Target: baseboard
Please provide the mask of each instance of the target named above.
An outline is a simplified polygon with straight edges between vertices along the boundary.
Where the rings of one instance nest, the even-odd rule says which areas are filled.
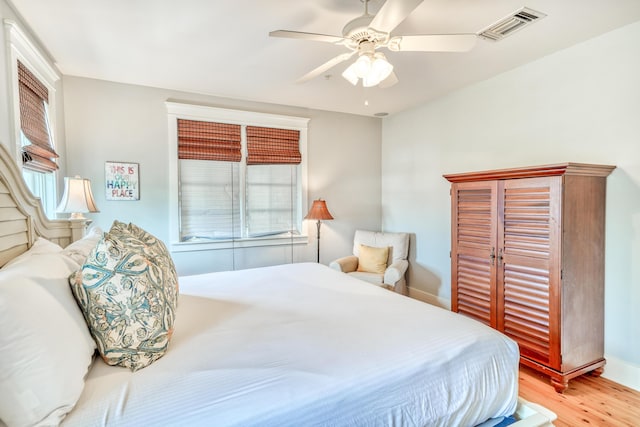
[[[615,357],[604,354],[607,362],[602,376],[610,380],[635,390],[640,391],[640,366],[634,365]]]
[[[422,301],[426,303],[450,310],[450,300],[443,298],[437,296],[421,290],[409,287],[408,290],[408,296],[415,299]]]

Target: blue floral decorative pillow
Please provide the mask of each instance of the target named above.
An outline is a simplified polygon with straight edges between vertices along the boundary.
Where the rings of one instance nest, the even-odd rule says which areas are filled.
[[[89,255],[81,270],[70,278],[71,286],[100,352],[106,363],[130,368],[134,371],[147,366],[165,354],[172,334],[178,295],[176,271],[170,257],[157,254],[149,245],[133,236],[126,226],[114,225],[111,230],[103,236]]]
[[[116,220],[113,223],[109,233],[116,236],[129,246],[138,248],[155,263],[163,269],[165,284],[169,292],[176,294],[174,295],[169,295],[170,299],[174,304],[174,309],[177,305],[178,287],[178,279],[174,263],[168,250],[162,241],[138,226],[132,223],[126,224]]]

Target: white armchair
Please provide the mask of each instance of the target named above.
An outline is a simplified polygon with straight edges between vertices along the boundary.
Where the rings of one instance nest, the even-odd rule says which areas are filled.
[[[409,233],[376,232],[372,231],[356,230],[354,237],[353,254],[336,260],[328,264],[331,268],[343,272],[370,283],[390,289],[403,294],[406,292],[406,284],[405,275],[408,265]],[[369,255],[372,249],[388,248],[386,263],[379,269],[370,269],[360,264],[361,248]],[[365,248],[360,247],[365,244]]]

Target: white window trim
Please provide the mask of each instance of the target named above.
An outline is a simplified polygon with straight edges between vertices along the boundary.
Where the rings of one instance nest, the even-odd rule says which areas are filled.
[[[169,222],[170,249],[174,252],[181,252],[222,249],[300,244],[308,244],[308,236],[304,234],[294,236],[250,238],[211,242],[207,241],[199,242],[181,242],[179,234],[180,222],[179,193],[179,184],[177,120],[182,119],[201,121],[210,121],[223,123],[292,129],[300,131],[299,148],[302,156],[301,167],[301,189],[302,189],[299,218],[303,217],[302,213],[307,211],[307,140],[308,118],[261,113],[171,102],[165,102],[168,114],[169,159]]]
[[[5,19],[4,23],[9,47],[10,67],[9,75],[13,108],[14,138],[14,154],[16,163],[22,168],[22,162],[20,132],[20,104],[17,65],[18,60],[28,68],[48,90],[48,99],[47,106],[49,114],[49,125],[51,142],[55,150],[57,145],[56,112],[56,82],[61,79],[58,74],[25,33],[14,21]]]

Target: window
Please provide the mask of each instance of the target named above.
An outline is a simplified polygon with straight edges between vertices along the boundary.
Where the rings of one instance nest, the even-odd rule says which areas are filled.
[[[298,201],[297,165],[285,165],[275,164],[273,165],[253,165],[247,167],[245,193],[246,191],[246,201],[247,235],[251,237],[258,237],[286,233],[291,230],[300,234],[299,226],[300,220],[295,213]]]
[[[171,103],[168,102],[171,157],[172,194],[171,201],[171,233],[173,250],[190,250],[302,243],[307,243],[301,231],[303,214],[306,210],[306,135],[308,119]]]
[[[190,160],[180,160],[180,188],[181,192],[180,209],[180,241],[196,241],[200,239],[230,239],[236,236],[240,236],[239,205],[239,192],[238,181],[239,171],[237,163],[214,161]]]
[[[55,218],[55,214],[57,205],[56,194],[56,178],[55,174],[38,172],[27,169],[23,169],[22,174],[26,184],[32,193],[40,198],[45,214],[50,218]]]
[[[51,106],[55,104],[55,83],[60,78],[57,74],[14,22],[4,21],[9,41],[12,81],[14,82],[13,97],[17,162],[22,165],[23,176],[32,193],[40,198],[45,212],[49,218],[54,218],[57,199],[56,185],[57,155],[55,148],[54,130],[50,119],[53,115]]]

